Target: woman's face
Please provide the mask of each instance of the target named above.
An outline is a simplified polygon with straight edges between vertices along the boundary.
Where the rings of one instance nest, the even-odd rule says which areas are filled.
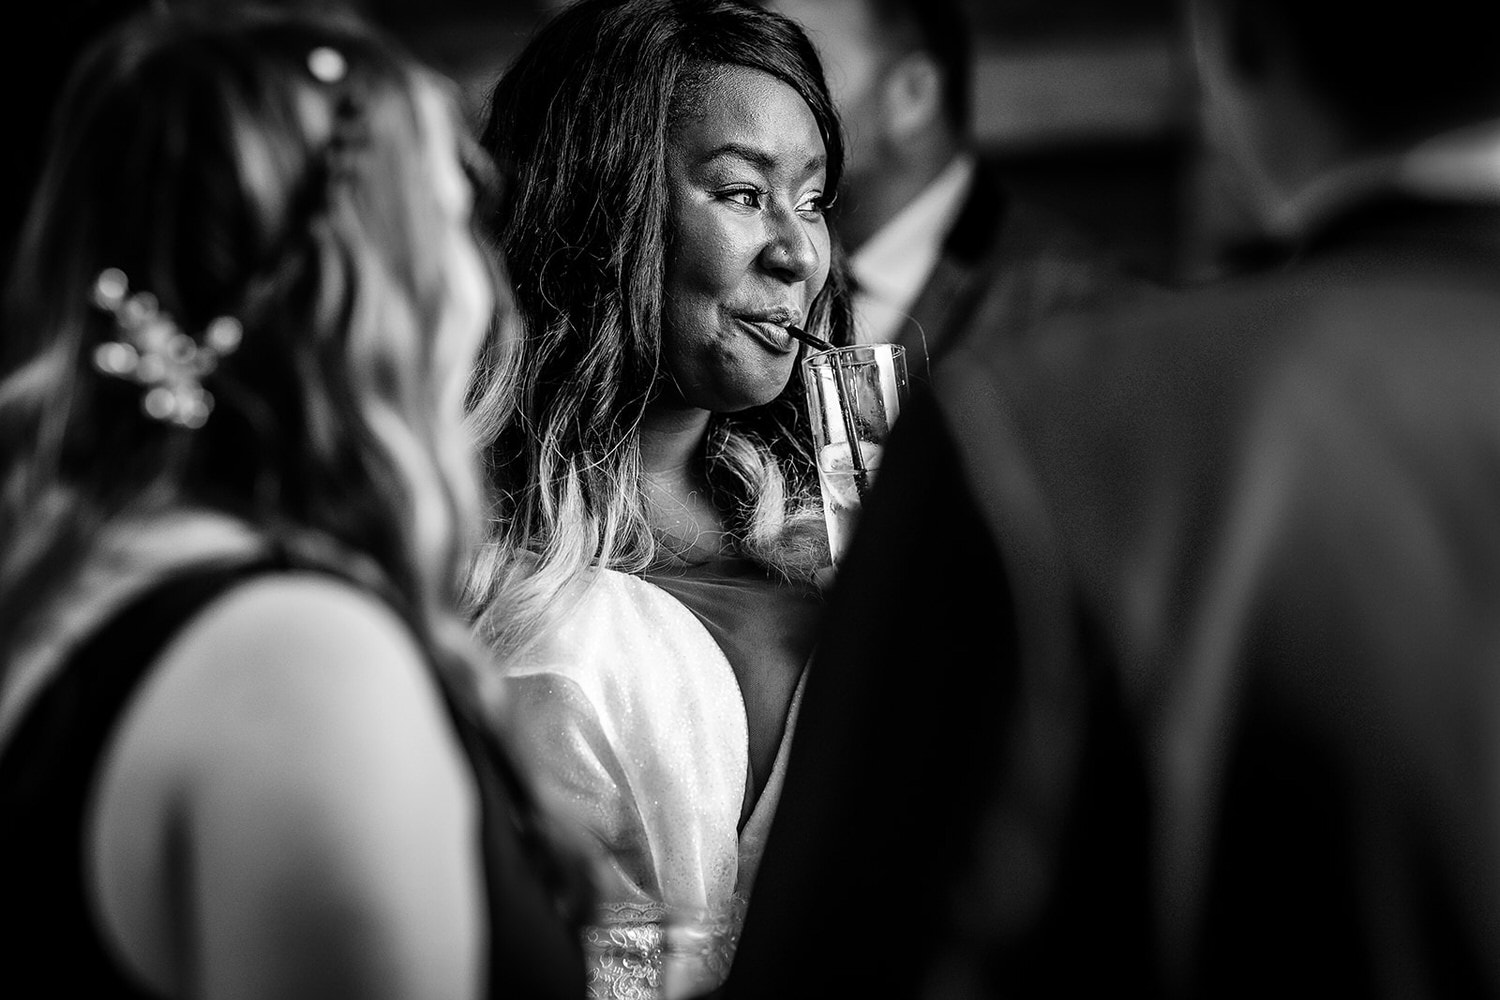
[[[781,393],[791,376],[799,348],[785,327],[804,324],[812,302],[828,279],[831,241],[824,216],[826,152],[811,110],[792,88],[767,74],[742,67],[727,67],[706,90],[707,98],[696,112],[675,123],[668,146],[669,227],[663,302],[663,355],[671,379],[662,402],[715,412],[730,412],[768,403]]]

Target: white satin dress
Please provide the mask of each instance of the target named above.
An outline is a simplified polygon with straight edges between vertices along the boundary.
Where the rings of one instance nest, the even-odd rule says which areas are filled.
[[[599,919],[586,933],[591,998],[682,998],[702,995],[722,983],[728,969],[765,838],[779,795],[806,670],[798,682],[773,769],[742,830],[739,825],[750,773],[746,709],[735,673],[707,629],[684,603],[643,578],[603,569],[562,624],[534,649],[504,666],[503,724],[515,751],[529,770],[544,804],[600,842],[604,855]]]

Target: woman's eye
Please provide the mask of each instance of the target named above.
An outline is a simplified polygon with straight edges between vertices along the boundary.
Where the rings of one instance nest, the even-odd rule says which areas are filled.
[[[721,198],[754,210],[760,207],[762,199],[762,194],[759,190],[748,188],[726,191],[721,194]]]
[[[818,216],[825,214],[832,202],[832,198],[827,198],[821,193],[816,193],[806,197],[798,206],[798,212],[805,215]]]

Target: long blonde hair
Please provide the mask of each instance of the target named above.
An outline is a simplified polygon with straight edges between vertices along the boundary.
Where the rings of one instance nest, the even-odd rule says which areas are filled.
[[[139,15],[86,56],[66,92],[9,291],[0,415],[5,462],[0,479],[0,618],[8,622],[4,643],[58,590],[108,523],[157,503],[192,504],[226,512],[283,541],[340,551],[414,615],[418,624],[457,652],[458,589],[480,508],[477,463],[461,429],[438,417],[441,346],[434,336],[451,293],[435,248],[440,242],[421,98],[440,92],[459,136],[467,135],[452,86],[361,23],[335,16],[292,19],[254,9],[239,17],[219,11]],[[94,351],[119,336],[114,317],[91,302],[96,281],[105,269],[122,270],[134,291],[148,291],[180,330],[199,338],[216,317],[233,316],[243,327],[242,341],[206,382],[216,403],[207,424],[192,430],[165,424],[142,413],[140,387],[93,370]],[[320,80],[307,61],[320,48],[338,53],[342,75]],[[475,146],[463,154],[483,173],[488,158]]]

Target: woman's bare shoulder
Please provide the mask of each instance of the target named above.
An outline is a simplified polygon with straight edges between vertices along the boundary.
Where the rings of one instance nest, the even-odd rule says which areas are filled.
[[[182,741],[205,761],[223,752],[229,764],[251,744],[259,752],[280,758],[364,748],[375,766],[391,744],[414,738],[446,741],[440,699],[428,659],[410,627],[390,605],[372,593],[339,578],[313,571],[266,574],[237,585],[194,616],[160,654],[141,706],[164,739]]]

